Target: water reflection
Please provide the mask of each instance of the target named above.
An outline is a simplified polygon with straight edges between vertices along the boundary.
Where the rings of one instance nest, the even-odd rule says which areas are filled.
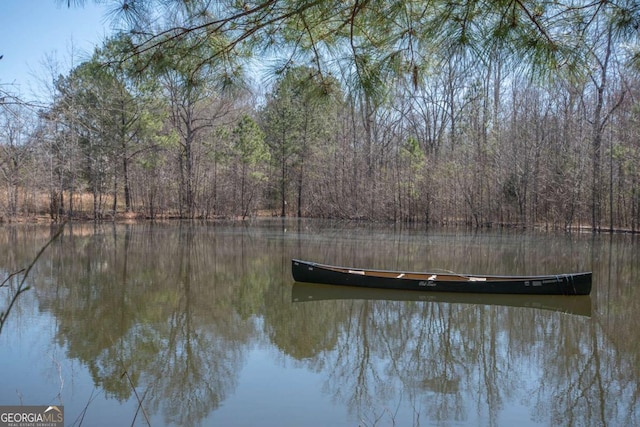
[[[391,230],[375,225],[345,227],[334,223],[267,221],[252,225],[200,225],[192,223],[96,226],[72,225],[44,256],[33,275],[38,310],[55,318],[54,342],[66,351],[65,358],[86,368],[95,387],[104,393],[103,403],[93,401],[87,409],[87,396],[63,396],[69,418],[86,408],[85,424],[101,425],[92,415],[111,400],[140,402],[152,425],[249,425],[242,412],[221,420],[225,406],[234,406],[245,380],[243,373],[257,350],[263,359],[288,360],[319,378],[326,401],[305,401],[295,390],[318,387],[316,382],[284,384],[287,396],[263,396],[261,401],[239,402],[247,413],[261,413],[267,405],[280,408],[277,419],[264,418],[260,425],[277,425],[278,420],[297,417],[312,405],[324,407],[325,420],[305,419],[307,425],[390,425],[461,424],[502,425],[515,419],[543,425],[640,425],[640,356],[638,322],[640,300],[634,278],[638,277],[637,242],[632,237],[551,236],[542,234],[430,232],[418,230]],[[392,269],[425,270],[431,267],[503,274],[531,274],[594,269],[594,291],[591,297],[451,295],[359,289],[292,283],[289,259],[296,257],[347,265],[369,265]],[[36,227],[0,229],[0,241],[7,250],[0,254],[0,268],[9,272],[26,263],[51,231]],[[33,330],[18,319],[7,341],[19,346]]]
[[[303,283],[295,282],[292,287],[292,302],[305,302],[327,300],[343,300],[347,299],[358,300],[403,301],[418,301],[438,303],[483,305],[490,305],[516,307],[524,307],[557,311],[565,313],[586,316],[591,316],[591,296],[518,295],[490,295],[466,293],[425,292],[415,291],[403,291],[330,285]]]
[[[582,374],[590,368],[590,358],[596,349],[592,346],[588,318],[558,312],[514,306],[459,303],[442,301],[430,302],[351,299],[351,294],[348,299],[306,302],[300,313],[292,313],[298,323],[321,312],[348,313],[342,322],[331,323],[337,330],[330,335],[339,337],[333,352],[318,357],[329,375],[326,386],[337,400],[349,402],[351,409],[361,417],[368,413],[375,413],[400,397],[408,404],[415,418],[439,423],[452,422],[471,423],[476,417],[487,420],[487,424],[499,425],[499,415],[516,397],[523,398],[528,394],[542,397],[541,404],[548,403],[547,412],[569,413],[576,402],[573,398],[560,403],[550,398],[571,389],[575,391],[575,398],[589,390],[589,386],[581,384]],[[536,385],[536,379],[543,385],[554,384],[550,389],[544,389]],[[581,423],[589,419],[583,414],[579,416]],[[299,294],[298,285],[294,285],[294,296]],[[599,403],[585,402],[591,407]]]

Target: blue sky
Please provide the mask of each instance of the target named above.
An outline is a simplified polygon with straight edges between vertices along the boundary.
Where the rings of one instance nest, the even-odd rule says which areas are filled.
[[[68,72],[72,63],[72,49],[77,57],[73,59],[75,65],[90,56],[95,46],[100,45],[105,36],[109,34],[111,28],[105,17],[105,7],[96,6],[91,0],[83,7],[68,8],[55,0],[0,0],[0,55],[4,55],[0,62],[0,84],[2,89],[18,94],[25,95],[38,90],[38,76],[45,79],[49,74],[43,65],[47,55],[54,55],[60,65],[60,72]]]

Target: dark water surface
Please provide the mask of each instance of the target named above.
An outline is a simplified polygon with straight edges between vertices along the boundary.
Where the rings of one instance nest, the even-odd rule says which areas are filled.
[[[555,234],[527,232],[404,229],[378,225],[294,220],[263,220],[248,224],[212,224],[174,223],[127,225],[73,224],[47,249],[28,278],[32,288],[20,297],[0,335],[0,405],[64,405],[66,426],[514,426],[640,426],[640,242],[630,235]],[[479,296],[357,290],[319,285],[294,284],[290,271],[291,257],[356,267],[404,270],[447,270],[464,273],[533,274],[594,271],[594,287],[590,297]],[[0,267],[4,276],[27,266],[55,229],[37,226],[5,226],[0,229]],[[0,291],[0,310],[21,277],[15,275]]]

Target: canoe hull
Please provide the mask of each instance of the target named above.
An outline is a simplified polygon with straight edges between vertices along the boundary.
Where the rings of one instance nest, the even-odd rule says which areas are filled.
[[[588,272],[582,273],[536,276],[499,276],[465,275],[434,273],[417,273],[396,271],[368,270],[332,266],[294,259],[292,263],[292,272],[295,282],[318,283],[348,286],[402,290],[499,294],[565,295],[589,295],[591,290],[592,273]]]

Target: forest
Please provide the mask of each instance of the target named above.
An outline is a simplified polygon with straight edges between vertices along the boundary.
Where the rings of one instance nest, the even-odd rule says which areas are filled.
[[[2,222],[25,218],[114,220],[120,218],[245,219],[260,216],[289,216],[473,226],[638,231],[640,227],[640,65],[638,50],[640,7],[633,1],[438,1],[358,0],[344,1],[258,0],[251,2],[189,0],[105,0],[114,7],[110,18],[121,26],[86,59],[66,73],[50,72],[48,98],[30,102],[0,81],[0,210]],[[82,2],[67,0],[67,7],[80,7]]]

